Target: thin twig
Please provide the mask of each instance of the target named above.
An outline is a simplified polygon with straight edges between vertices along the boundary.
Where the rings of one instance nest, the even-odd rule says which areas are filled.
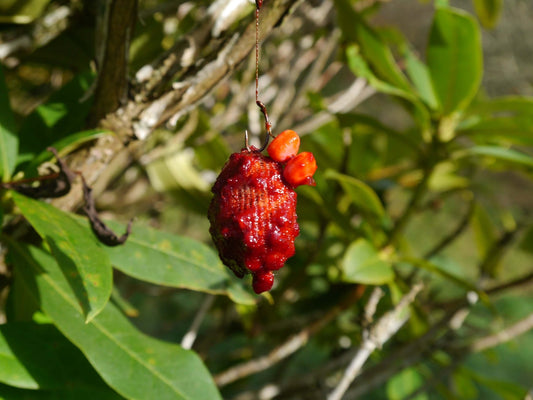
[[[13,35],[9,32],[5,33],[0,36],[0,60],[4,60],[9,57],[22,53],[29,53],[34,50],[45,45],[57,37],[69,27],[72,18],[77,11],[75,7],[64,5],[58,7],[53,5],[47,13],[33,22],[29,30],[21,30],[19,34]]]
[[[191,349],[196,339],[198,331],[204,318],[214,301],[215,297],[216,296],[208,294],[205,298],[197,312],[193,321],[187,333],[183,337],[181,342],[181,346],[185,349]]]
[[[393,228],[389,235],[388,239],[387,244],[392,244],[404,229],[413,213],[414,213],[423,197],[426,192],[428,182],[433,170],[433,166],[426,166],[423,170],[423,175],[414,192],[408,204],[404,210],[402,214],[395,223]]]
[[[215,383],[220,387],[224,386],[244,377],[263,371],[271,367],[280,361],[286,358],[304,346],[308,341],[310,337],[321,329],[361,297],[362,291],[356,286],[344,300],[344,301],[330,310],[320,318],[298,333],[292,336],[286,341],[266,355],[240,364],[214,376]]]
[[[244,30],[238,29],[221,40],[212,38],[204,48],[211,50],[203,58],[193,60],[194,68],[189,69],[181,75],[179,84],[155,99],[151,97],[143,102],[137,100],[147,93],[142,84],[133,89],[132,98],[126,105],[107,115],[100,125],[116,133],[116,135],[100,139],[90,148],[81,149],[71,157],[71,166],[82,173],[91,186],[98,178],[98,187],[104,187],[131,162],[132,154],[142,151],[141,144],[155,128],[171,119],[175,121],[187,113],[202,100],[219,82],[233,73],[254,47],[253,31],[256,23],[251,23]],[[262,26],[266,32],[271,32],[277,24],[297,6],[301,0],[272,0],[264,4]],[[77,208],[82,200],[78,191],[73,190],[70,194],[54,202],[55,206],[63,210],[72,210]],[[157,76],[167,83],[172,76]],[[131,141],[131,137],[137,137],[140,141]]]
[[[365,306],[364,313],[365,321],[369,324],[371,323],[376,312],[379,302],[384,295],[383,290],[379,287],[375,287],[370,296]]]
[[[510,326],[496,333],[479,339],[469,346],[469,350],[473,352],[480,352],[506,342],[527,332],[533,329],[533,313],[522,319]]]
[[[469,202],[468,210],[467,211],[457,226],[447,235],[423,256],[424,259],[428,260],[434,256],[439,253],[454,241],[467,227],[474,210],[475,203],[473,197]]]
[[[400,371],[416,364],[427,357],[427,355],[435,350],[445,348],[438,343],[445,341],[448,347],[452,345],[447,336],[450,332],[453,324],[456,329],[459,325],[455,322],[460,318],[464,322],[464,310],[470,303],[465,297],[451,303],[439,305],[435,308],[447,310],[446,314],[431,326],[426,333],[406,344],[395,349],[380,362],[363,371],[355,380],[351,388],[345,395],[349,398],[357,398],[382,384]],[[284,395],[290,392],[296,393],[311,385],[319,379],[329,375],[354,357],[355,353],[350,351],[345,353],[324,365],[320,369],[298,379],[294,379],[278,388],[280,393]],[[495,295],[505,290],[509,290],[533,283],[533,272],[522,277],[509,282],[491,287],[484,291],[489,295]]]
[[[413,302],[417,295],[422,289],[422,284],[417,284],[412,287],[409,293],[405,295],[394,309],[385,314],[373,325],[367,330],[363,331],[363,341],[360,346],[358,351],[347,368],[339,383],[328,397],[328,400],[340,400],[343,396],[355,378],[360,372],[365,362],[375,349],[380,347],[387,341],[402,327],[409,317],[409,313],[407,307]]]

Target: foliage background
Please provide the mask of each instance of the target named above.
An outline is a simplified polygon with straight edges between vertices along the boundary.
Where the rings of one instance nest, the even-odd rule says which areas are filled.
[[[75,212],[81,204],[79,186],[52,206],[5,191],[3,199],[5,261],[2,272],[2,338],[0,346],[0,398],[94,398],[94,392],[110,398],[151,398],[165,379],[148,382],[133,378],[137,370],[153,362],[180,390],[193,381],[199,385],[182,398],[215,398],[217,389],[223,398],[320,399],[334,390],[373,322],[363,317],[375,283],[385,292],[372,321],[378,321],[417,282],[424,282],[424,290],[410,306],[410,321],[370,358],[344,398],[399,399],[409,398],[524,399],[532,388],[533,333],[522,331],[482,349],[480,342],[522,321],[531,321],[532,241],[531,184],[533,117],[530,23],[533,7],[528,1],[449,1],[476,27],[482,23],[483,75],[479,92],[475,80],[481,77],[481,69],[472,71],[455,91],[472,86],[472,103],[443,112],[433,105],[421,69],[416,70],[419,84],[398,95],[404,83],[395,73],[409,73],[408,53],[425,60],[435,7],[447,8],[447,1],[275,1],[282,18],[266,6],[261,26],[262,44],[260,89],[277,133],[290,127],[302,135],[302,149],[313,151],[319,163],[316,188],[299,188],[298,216],[302,231],[297,241],[297,254],[279,274],[272,296],[254,297],[222,268],[210,246],[206,214],[211,184],[230,153],[240,149],[245,129],[257,140],[262,136],[262,123],[254,99],[253,26],[253,4],[240,2],[233,17],[208,11],[224,9],[223,2],[141,1],[130,22],[125,11],[112,27],[120,31],[135,21],[127,62],[121,55],[121,40],[101,33],[104,6],[114,4],[134,11],[133,2],[31,1],[0,2],[2,28],[0,50],[7,90],[1,88],[1,124],[8,151],[10,132],[18,136],[18,156],[2,155],[4,180],[36,175],[39,163],[52,159],[45,146],[55,143],[72,167],[81,170],[94,188],[103,217],[123,224],[136,217],[129,247],[92,251],[110,260],[94,264],[109,265],[106,294],[95,291],[103,308],[91,303],[72,313],[47,297],[46,283],[60,282],[75,301],[87,282],[64,281],[69,261],[96,245],[84,221],[56,210]],[[128,316],[135,327],[110,323],[113,338],[132,337],[132,348],[149,344],[162,351],[160,360],[138,352],[140,363],[106,357],[106,342],[82,321],[123,321],[118,313]],[[227,385],[220,383],[221,372],[265,357],[267,367]],[[444,76],[469,69],[480,49],[467,48],[466,66],[452,57],[433,69]],[[277,360],[274,355],[294,335],[300,339],[297,351]],[[60,258],[53,245],[63,237],[71,240],[72,252]],[[162,78],[156,72],[174,53],[183,56]],[[155,125],[150,123],[154,104],[171,99]],[[217,265],[217,273],[201,275],[194,257],[203,265]],[[62,379],[43,373],[51,359],[62,360],[52,366]],[[243,53],[243,61],[223,70],[224,62]],[[94,273],[93,266],[74,262],[76,271]],[[189,346],[193,334],[193,354],[168,343]],[[477,291],[478,301],[470,305],[464,301]],[[48,273],[27,272],[32,263]],[[190,365],[181,378],[173,369]],[[424,122],[419,109],[427,110],[430,119]],[[168,262],[171,274],[157,272]],[[47,26],[45,16],[60,18]],[[38,234],[23,223],[21,212]],[[184,52],[183,42],[197,44]],[[169,245],[174,256],[162,257]],[[344,296],[358,294],[347,305]],[[232,48],[232,39],[245,38]],[[70,10],[67,19],[58,10]],[[123,225],[110,223],[119,232]]]

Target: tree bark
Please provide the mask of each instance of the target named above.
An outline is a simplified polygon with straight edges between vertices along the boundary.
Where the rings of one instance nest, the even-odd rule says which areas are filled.
[[[71,168],[82,173],[88,184],[93,186],[96,193],[107,186],[116,174],[125,168],[130,161],[139,155],[141,142],[147,138],[154,129],[164,124],[170,119],[176,120],[194,108],[221,81],[231,75],[252,50],[255,45],[255,21],[250,20],[247,25],[238,27],[235,31],[226,33],[224,37],[210,36],[208,43],[204,48],[210,49],[208,54],[198,54],[196,59],[184,66],[178,74],[181,78],[179,82],[168,88],[155,98],[150,98],[144,85],[137,85],[126,104],[107,114],[98,124],[102,128],[108,129],[115,134],[99,139],[92,147],[82,149],[74,154],[69,160]],[[302,0],[271,0],[265,2],[261,10],[261,28],[268,35]],[[81,200],[81,188],[78,183],[68,195],[53,202],[57,207],[66,210],[73,210],[79,207]],[[167,59],[163,59],[155,66],[146,66],[157,76],[160,69],[168,67],[169,62],[181,62],[188,48],[180,47],[181,54],[170,54]],[[157,83],[156,87],[164,86]]]

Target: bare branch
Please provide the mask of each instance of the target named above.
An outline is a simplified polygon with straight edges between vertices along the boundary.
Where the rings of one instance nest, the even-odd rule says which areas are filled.
[[[29,30],[21,30],[15,34],[8,32],[0,36],[0,60],[4,60],[9,57],[22,53],[29,53],[37,48],[44,46],[59,35],[69,27],[70,20],[76,11],[74,8],[67,5],[63,5],[58,7],[51,7],[50,11],[39,18],[32,24]]]
[[[191,349],[196,339],[198,331],[205,316],[214,301],[215,297],[216,296],[208,294],[205,298],[197,312],[189,330],[183,337],[181,342],[181,346],[185,349]]]
[[[470,346],[470,351],[475,352],[480,352],[511,340],[533,329],[533,313],[497,333],[479,339]]]
[[[231,368],[215,376],[214,379],[217,385],[221,387],[247,376],[266,370],[295,352],[306,344],[311,336],[321,329],[361,297],[364,292],[364,286],[356,286],[342,303],[332,309],[312,324],[290,338],[265,356],[254,359]]]
[[[190,68],[184,73],[180,82],[159,97],[149,101],[143,102],[133,99],[113,113],[107,115],[100,125],[116,133],[115,137],[100,138],[91,149],[82,149],[71,158],[71,167],[81,172],[89,184],[96,189],[93,184],[99,178],[99,186],[103,187],[130,162],[133,154],[143,151],[139,141],[131,141],[132,136],[142,140],[146,139],[154,129],[172,118],[174,122],[195,107],[219,82],[230,75],[247,56],[255,46],[255,22],[250,22],[245,29],[221,39],[214,39],[205,47],[210,49],[210,53],[193,64],[195,68]],[[262,28],[269,33],[300,0],[271,0],[262,7]],[[81,201],[80,191],[72,191],[69,195],[53,203],[59,208],[70,210],[78,207]],[[101,176],[113,160],[113,172],[107,170],[105,177]]]
[[[475,203],[472,197],[469,202],[468,210],[467,211],[457,226],[447,235],[431,249],[424,255],[424,259],[428,260],[434,256],[439,253],[454,241],[467,227],[474,210]]]
[[[126,101],[127,89],[127,70],[129,46],[137,16],[137,0],[101,0],[106,3],[105,12],[98,19],[96,31],[103,36],[97,43],[98,69],[98,76],[95,87],[93,107],[89,119],[89,124],[94,125],[108,113],[115,110]]]
[[[379,348],[397,332],[409,318],[409,313],[407,308],[414,300],[416,296],[422,289],[422,284],[418,284],[413,286],[409,293],[405,295],[394,309],[385,314],[373,325],[368,329],[363,332],[363,341],[360,346],[358,351],[347,368],[340,382],[328,397],[328,400],[341,400],[348,388],[355,378],[360,372],[362,367],[368,358],[376,348]]]

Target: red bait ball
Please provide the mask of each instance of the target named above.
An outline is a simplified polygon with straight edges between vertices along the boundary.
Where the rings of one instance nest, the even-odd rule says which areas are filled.
[[[265,291],[269,291],[272,287],[274,282],[274,273],[270,271],[266,273],[257,273],[253,275],[252,287],[257,294],[261,293]]]
[[[300,230],[296,220],[296,194],[282,177],[282,165],[253,148],[249,150],[245,149],[238,153],[234,153],[223,168],[212,189],[214,196],[209,207],[208,216],[211,224],[210,232],[221,259],[239,278],[249,272],[253,274],[253,288],[257,294],[271,289],[274,279],[272,271],[280,269],[288,258],[295,254],[294,241]]]
[[[315,182],[312,177],[317,168],[316,160],[311,152],[302,152],[295,157],[289,160],[285,167],[283,174],[285,179],[293,188],[304,184],[315,186]]]
[[[285,162],[292,158],[297,154],[300,144],[300,139],[297,133],[291,130],[285,130],[274,139],[267,149],[269,156],[274,160],[280,162]]]

